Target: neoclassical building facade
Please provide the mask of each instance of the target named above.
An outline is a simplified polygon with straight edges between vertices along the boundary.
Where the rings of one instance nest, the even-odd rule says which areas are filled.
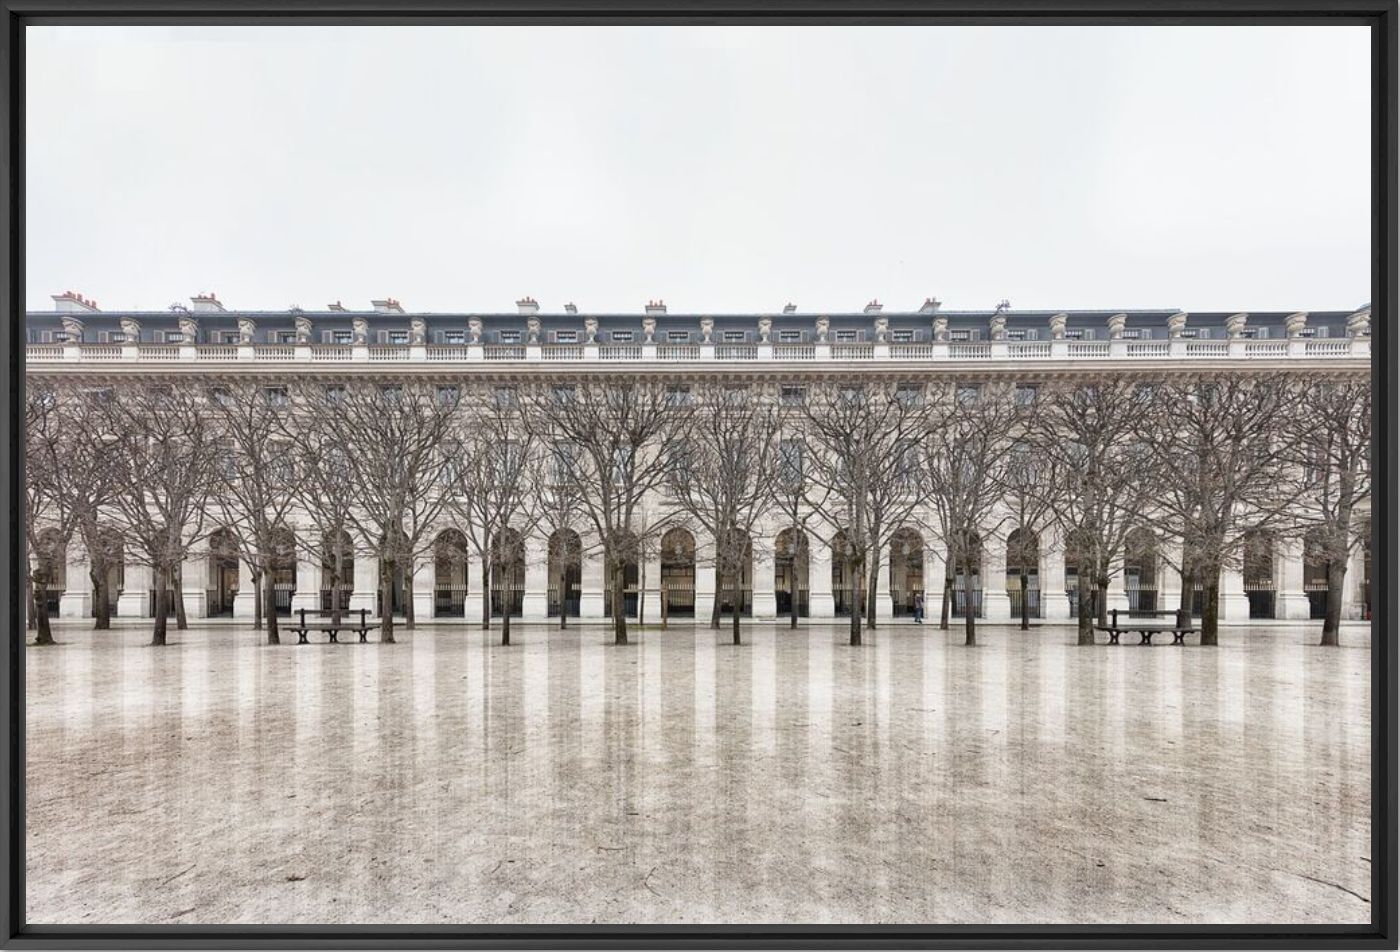
[[[1152,375],[1194,369],[1249,373],[1318,370],[1366,375],[1370,370],[1370,306],[1347,311],[1242,313],[1165,310],[1093,311],[949,311],[930,298],[916,311],[889,312],[875,301],[856,312],[803,312],[791,304],[771,314],[673,314],[659,301],[635,314],[587,313],[572,305],[547,315],[528,297],[508,313],[414,313],[389,297],[361,311],[335,303],[322,310],[243,311],[226,308],[212,292],[157,312],[106,312],[78,293],[53,295],[55,308],[27,314],[27,373],[32,377],[113,382],[147,379],[194,383],[207,376],[245,375],[272,385],[318,377],[501,382],[595,375],[763,383],[778,389],[857,374],[910,382],[1001,378],[1027,385],[1110,370]],[[531,535],[489,593],[481,583],[480,565],[454,526],[446,523],[392,607],[401,611],[410,598],[417,619],[480,619],[488,597],[493,610],[537,621],[565,613],[585,620],[605,618],[605,586],[600,554]],[[1050,620],[1071,618],[1078,575],[1075,557],[1053,536],[1026,538],[989,530],[980,541],[980,565],[965,578],[957,572],[951,608],[993,621],[1019,616],[1023,602],[1033,617]],[[798,613],[818,620],[850,612],[853,581],[839,556],[840,540],[813,531],[796,536],[777,514],[757,532],[743,580],[741,610],[760,620]],[[1228,620],[1320,617],[1326,598],[1325,569],[1308,541],[1258,536],[1223,578],[1221,616]],[[294,518],[287,562],[276,578],[278,611],[324,608],[336,599],[348,608],[381,611],[377,563],[366,540],[320,540]],[[678,525],[628,569],[627,611],[646,620],[709,617],[716,598],[710,543],[698,533]],[[212,520],[207,543],[183,569],[183,606],[194,617],[245,617],[253,614],[253,584],[227,530]],[[936,615],[945,574],[944,554],[917,525],[900,530],[882,553],[876,609],[884,618],[908,615],[916,594],[927,591],[928,612]],[[1109,589],[1111,607],[1175,608],[1182,586],[1169,543],[1147,537],[1127,551]],[[45,597],[61,617],[87,617],[95,610],[85,556],[75,539]],[[149,616],[154,604],[150,570],[127,558],[108,576],[116,616]],[[1362,546],[1348,568],[1343,618],[1365,617],[1369,604],[1370,546]],[[333,592],[324,583],[330,553],[336,546],[353,562],[345,583]]]

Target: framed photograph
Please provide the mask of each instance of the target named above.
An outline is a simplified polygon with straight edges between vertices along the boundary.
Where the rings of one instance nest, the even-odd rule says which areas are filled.
[[[8,521],[0,944],[18,948],[1175,947],[1396,948],[1395,380],[1396,2],[764,2],[189,2],[3,0],[5,333]]]

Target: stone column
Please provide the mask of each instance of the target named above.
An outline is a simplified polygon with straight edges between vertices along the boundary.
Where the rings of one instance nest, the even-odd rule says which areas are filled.
[[[1125,611],[1130,607],[1125,585],[1125,574],[1122,555],[1121,553],[1110,562],[1111,573],[1107,591],[1107,607],[1110,611],[1114,609]]]
[[[233,618],[253,618],[255,605],[255,588],[246,559],[238,558],[238,588],[233,601]]]
[[[353,588],[349,602],[349,609],[356,611],[363,609],[372,613],[376,611],[379,580],[379,560],[376,553],[362,544],[356,544],[353,577]]]
[[[1345,620],[1357,620],[1362,618],[1364,603],[1362,597],[1362,588],[1364,577],[1364,550],[1358,546],[1349,554],[1343,586],[1342,603],[1340,619]]]
[[[1160,579],[1157,609],[1176,611],[1180,606],[1182,579],[1179,567],[1184,555],[1184,542],[1179,539],[1167,539],[1160,543],[1159,573]]]
[[[696,623],[700,625],[708,625],[714,609],[715,595],[715,548],[712,540],[696,538],[695,615]]]
[[[775,541],[776,533],[765,530],[756,530],[761,533],[754,541],[753,590],[752,617],[756,620],[775,620],[777,615],[776,600],[775,557]]]
[[[580,616],[583,620],[607,618],[607,608],[604,604],[604,590],[605,560],[600,547],[586,546],[581,556],[580,593]]]
[[[941,616],[943,591],[947,566],[947,555],[940,540],[934,539],[926,541],[924,552],[924,568],[925,622],[937,624]]]
[[[187,618],[207,618],[207,592],[206,587],[208,572],[208,557],[206,552],[197,548],[188,554],[181,567],[181,591],[179,595],[183,600]]]
[[[1244,589],[1244,581],[1242,567],[1242,551],[1236,551],[1233,559],[1227,559],[1227,564],[1222,568],[1220,584],[1220,621],[1247,621],[1249,617],[1249,601]]]
[[[876,576],[876,616],[877,620],[893,619],[893,600],[890,575],[890,547],[888,542],[881,550],[872,554],[872,559],[878,566]]]
[[[123,590],[117,601],[117,617],[149,617],[149,593],[153,586],[153,575],[149,566],[129,561],[125,564]]]
[[[812,532],[808,534],[808,556],[809,616],[812,619],[830,619],[834,617],[834,600],[832,590],[831,559],[831,550],[828,542]]]
[[[319,537],[308,527],[299,529],[304,544],[297,547],[296,587],[291,602],[293,613],[303,608],[309,612],[319,611],[322,603],[320,593],[323,586],[323,572],[320,554],[322,550]]]
[[[475,549],[469,546],[466,555],[467,592],[464,597],[464,617],[467,623],[479,625],[482,619],[484,604],[489,581],[485,576],[483,562]]]
[[[537,534],[532,533],[524,539],[525,561],[525,587],[522,603],[522,621],[542,621],[548,617],[548,563],[547,542]]]
[[[426,556],[420,554],[417,558],[413,573],[413,602],[415,622],[430,620],[434,616],[435,598],[434,592],[436,577],[436,566],[431,550]]]
[[[86,556],[83,552],[77,534],[67,547],[65,569],[65,590],[59,600],[59,618],[84,618],[90,615],[92,608],[92,583]]]
[[[1007,542],[1003,535],[988,533],[983,538],[982,573],[982,589],[983,619],[987,621],[1008,621],[1011,617],[1011,602],[1006,588]]]
[[[1057,530],[1048,529],[1042,534],[1040,552],[1040,585],[1041,615],[1044,620],[1068,620],[1070,616],[1070,600],[1066,593],[1064,546]]]
[[[1310,602],[1304,588],[1304,544],[1300,538],[1278,539],[1275,561],[1275,618],[1305,620],[1311,617]]]

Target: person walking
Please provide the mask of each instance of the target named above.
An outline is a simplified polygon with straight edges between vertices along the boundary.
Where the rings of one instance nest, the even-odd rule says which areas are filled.
[[[913,605],[914,615],[914,622],[922,624],[924,619],[924,597],[921,591],[915,594]]]

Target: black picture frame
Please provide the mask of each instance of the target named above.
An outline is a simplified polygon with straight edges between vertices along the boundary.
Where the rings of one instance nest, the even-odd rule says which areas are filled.
[[[1368,926],[952,925],[610,926],[29,926],[24,921],[25,638],[23,588],[16,583],[25,558],[23,524],[24,277],[25,85],[24,26],[31,24],[355,24],[536,23],[595,24],[869,24],[1368,25],[1371,30],[1372,281],[1375,478],[1373,548],[1378,578],[1396,581],[1397,315],[1397,0],[833,0],[226,0],[0,0],[4,148],[0,150],[0,176],[4,179],[1,270],[5,331],[0,340],[5,379],[1,479],[10,514],[0,568],[8,580],[3,605],[8,632],[0,689],[0,730],[5,742],[0,800],[6,820],[0,832],[0,943],[9,948],[623,948],[1112,948],[1397,948],[1396,585],[1380,585],[1371,623],[1372,771],[1372,923]]]

